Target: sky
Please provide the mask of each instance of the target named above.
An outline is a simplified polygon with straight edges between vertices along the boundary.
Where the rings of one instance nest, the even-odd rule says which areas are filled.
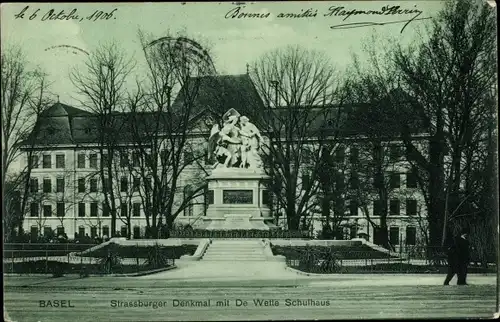
[[[93,52],[99,45],[115,41],[126,55],[137,61],[139,74],[144,60],[137,34],[139,29],[160,38],[168,33],[183,31],[209,48],[217,71],[221,74],[245,74],[247,63],[251,63],[270,50],[289,45],[299,45],[309,49],[324,51],[340,70],[349,65],[353,52],[366,59],[362,44],[374,34],[381,39],[391,38],[399,42],[408,43],[418,38],[419,32],[429,20],[413,21],[400,33],[404,23],[394,23],[381,26],[346,29],[331,29],[330,26],[346,23],[375,22],[386,22],[411,19],[416,13],[393,15],[352,15],[343,21],[346,16],[327,15],[333,8],[340,7],[344,10],[380,10],[385,6],[398,6],[402,9],[423,11],[418,18],[432,17],[443,7],[442,1],[319,1],[315,2],[257,2],[238,5],[230,2],[188,3],[56,3],[49,4],[29,3],[1,4],[1,36],[2,46],[13,44],[20,45],[31,65],[39,67],[47,73],[51,84],[51,91],[59,96],[60,101],[78,107],[76,91],[68,76],[72,69],[81,68],[87,56],[84,52]],[[268,17],[260,18],[226,18],[228,11],[238,8],[240,13],[258,13]],[[288,18],[278,18],[279,13],[301,13],[308,9],[313,13],[317,13],[316,17]],[[49,19],[50,10],[54,10],[53,17],[63,10],[66,15],[75,9],[73,16],[78,15],[78,19],[60,20]],[[86,19],[96,11],[111,13],[109,19]],[[70,50],[60,45],[77,47]]]

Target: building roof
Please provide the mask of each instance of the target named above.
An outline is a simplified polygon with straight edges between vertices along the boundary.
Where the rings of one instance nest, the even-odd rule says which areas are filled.
[[[33,131],[26,143],[33,139],[32,144],[78,144],[99,142],[99,129],[104,129],[109,138],[109,133],[117,135],[111,137],[122,142],[132,139],[133,125],[139,126],[143,135],[156,135],[152,132],[164,132],[168,129],[175,129],[176,124],[183,123],[175,119],[178,111],[185,111],[185,103],[192,107],[190,114],[192,122],[204,117],[220,120],[229,109],[234,108],[242,115],[246,115],[265,133],[270,114],[280,119],[285,125],[288,119],[298,119],[307,120],[308,131],[313,137],[321,133],[327,135],[335,133],[342,136],[353,135],[370,135],[384,131],[387,137],[398,133],[399,120],[388,108],[387,103],[371,104],[352,104],[348,106],[304,107],[266,107],[248,74],[238,75],[207,76],[190,78],[178,94],[172,105],[172,113],[162,112],[116,113],[105,117],[58,102],[42,113],[37,124],[36,138]],[[423,132],[421,123],[415,121],[412,126],[413,132]],[[397,91],[398,98],[410,99],[403,91]],[[278,126],[281,132],[284,127]]]
[[[73,107],[59,102],[58,102],[46,110],[41,114],[41,117],[57,117],[64,116],[69,117],[80,116],[84,116],[93,115],[90,112]]]
[[[212,76],[192,77],[187,85],[190,90],[181,90],[173,104],[173,110],[182,109],[186,101],[186,92],[193,99],[187,104],[193,104],[193,115],[201,115],[207,112],[220,119],[229,109],[233,108],[238,111],[241,115],[253,115],[255,111],[261,111],[264,105],[250,77],[246,74],[240,75],[222,75]]]
[[[73,137],[74,135],[74,129],[75,119],[86,119],[92,116],[92,113],[80,109],[58,102],[42,112],[37,122],[35,129],[28,138],[27,142],[49,144],[74,143]],[[37,133],[36,137],[33,136]],[[35,141],[29,141],[33,139]]]

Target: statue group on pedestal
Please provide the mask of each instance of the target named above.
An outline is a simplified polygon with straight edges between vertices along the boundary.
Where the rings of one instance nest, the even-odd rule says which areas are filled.
[[[246,116],[242,116],[232,108],[223,116],[224,122],[221,129],[217,123],[212,128],[209,141],[209,159],[215,158],[216,161],[214,167],[235,167],[256,169],[262,166],[260,157],[258,152],[262,139],[260,132],[254,124],[252,124]]]

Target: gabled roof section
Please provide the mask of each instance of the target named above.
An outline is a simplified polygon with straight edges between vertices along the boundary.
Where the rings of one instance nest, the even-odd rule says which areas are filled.
[[[41,113],[36,125],[34,132],[32,132],[26,141],[27,144],[69,144],[74,143],[73,133],[74,131],[74,118],[87,118],[92,116],[93,114],[89,112],[58,102]]]
[[[163,112],[116,113],[108,116],[107,117],[81,110],[62,103],[56,103],[41,114],[34,130],[25,142],[26,145],[34,144],[41,145],[68,144],[97,143],[100,139],[100,135],[101,131],[105,131],[109,139],[116,139],[116,142],[123,142],[132,141],[134,131],[138,130],[146,136],[156,135],[156,132],[165,132],[167,128],[171,128],[175,129],[176,120],[171,118],[170,114]],[[133,128],[134,123],[137,128]]]
[[[242,115],[249,115],[253,116],[255,111],[262,111],[264,106],[262,100],[255,87],[249,75],[243,74],[241,75],[226,75],[195,77],[191,78],[181,91],[180,91],[173,104],[174,111],[178,109],[193,107],[191,115],[196,115],[204,111],[209,112],[220,117],[232,107]]]
[[[57,117],[64,116],[69,117],[78,116],[93,115],[90,112],[73,107],[59,102],[58,102],[46,110],[41,114],[41,117]]]

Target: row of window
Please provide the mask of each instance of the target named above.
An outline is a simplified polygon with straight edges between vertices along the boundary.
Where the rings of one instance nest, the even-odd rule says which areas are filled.
[[[399,161],[403,155],[403,149],[400,145],[392,144],[388,146],[389,152],[389,161],[394,162]],[[351,147],[349,150],[349,161],[351,164],[355,164],[359,162],[359,148],[355,147]],[[335,156],[334,158],[337,163],[344,163],[345,159],[345,147],[337,147],[335,152]],[[309,163],[312,159],[311,152],[307,150],[304,150],[304,163]],[[379,157],[376,155],[381,153],[380,152],[385,153],[384,149],[379,152],[377,149],[377,151],[373,151],[373,157],[375,158]]]
[[[88,155],[84,153],[79,153],[77,156],[77,167],[82,169],[87,168],[87,158],[88,160],[88,168],[98,169],[98,154],[94,153]],[[141,165],[141,156],[139,152],[135,151],[131,152],[132,157],[130,161],[129,152],[123,151],[119,153],[120,159],[120,167],[126,167],[130,166],[137,167]],[[398,161],[402,155],[402,148],[398,145],[389,145],[389,155],[390,161]],[[65,154],[55,154],[55,168],[65,168]],[[42,157],[42,168],[52,168],[52,154],[44,154]],[[345,148],[341,147],[336,149],[335,158],[336,162],[343,163],[345,159]],[[354,164],[359,161],[359,149],[353,146],[350,150],[350,162]],[[186,163],[190,163],[197,159],[193,151],[186,150],[184,153],[184,159]],[[39,168],[39,155],[32,155],[30,161],[32,168]],[[309,151],[304,151],[304,162],[309,164],[311,157]],[[168,151],[164,149],[160,154],[162,158],[169,158]],[[108,161],[107,154],[102,154],[102,161],[105,167]]]
[[[90,217],[98,217],[99,211],[99,204],[96,202],[90,202],[87,207],[87,203],[78,203],[78,217],[86,217],[88,208]],[[135,217],[139,217],[141,214],[141,203],[132,203],[132,211],[130,214],[129,211],[128,204],[124,203],[120,203],[120,216],[125,217],[131,216]],[[66,213],[67,209],[66,208],[67,204],[63,202],[57,202],[55,215],[58,217],[64,217]],[[38,217],[40,214],[40,203],[31,203],[30,208],[30,213],[31,217]],[[51,217],[53,214],[53,208],[51,204],[47,204],[42,206],[43,214],[42,212],[43,217]],[[101,216],[106,217],[110,215],[109,207],[107,207],[106,203],[102,203],[101,212]]]
[[[391,245],[396,246],[400,245],[401,239],[401,235],[400,228],[395,226],[391,227],[389,227],[389,241]],[[416,243],[416,227],[411,226],[407,226],[406,231],[404,243],[407,245],[415,245]],[[377,233],[377,231],[375,232],[374,241],[376,244],[380,244],[380,237]]]
[[[392,216],[400,216],[400,207],[401,201],[397,199],[389,200],[389,208],[388,214]],[[406,215],[415,217],[417,214],[417,200],[413,199],[406,199]],[[383,212],[383,203],[379,200],[375,200],[373,203],[373,216],[380,216]],[[61,217],[65,215],[66,211],[66,207],[64,202],[58,202],[56,205],[56,216]],[[358,215],[359,204],[355,201],[351,201],[349,205],[349,213],[352,217]],[[94,202],[90,204],[90,217],[98,217],[98,202]],[[31,217],[39,217],[39,203],[31,203]],[[86,217],[86,203],[78,203],[78,217]],[[132,216],[140,216],[141,203],[132,203]],[[344,213],[345,201],[340,199],[335,202],[334,206],[340,213]],[[48,217],[52,216],[52,205],[43,205],[43,216]],[[128,216],[128,205],[125,203],[121,203],[120,208],[120,215],[126,217]],[[192,216],[192,201],[184,211],[184,216]],[[102,216],[109,216],[109,211],[105,203],[102,203]],[[208,204],[213,203],[213,196],[210,190],[207,198]]]
[[[389,227],[389,242],[395,246],[399,245],[401,241],[400,228],[396,226]],[[407,245],[416,245],[416,236],[417,234],[416,227],[411,226],[407,226],[404,243]],[[83,226],[79,226],[77,236],[78,238],[89,237],[94,238],[98,236],[98,230],[96,226],[90,227],[90,237],[86,232],[86,228]],[[349,236],[340,232],[338,237],[341,239],[356,238],[358,233],[357,228],[353,226],[349,230]],[[141,231],[139,226],[133,226],[133,238],[141,238]],[[374,244],[380,244],[381,240],[380,231],[375,229],[374,236]],[[64,235],[65,231],[64,226],[60,226],[56,228],[56,236]],[[109,226],[103,226],[101,236],[105,236],[109,237],[110,229],[109,231]],[[120,236],[128,236],[128,231],[127,226],[122,226],[120,232]],[[38,236],[38,226],[31,226],[31,232],[32,236]],[[53,232],[51,227],[46,226],[44,229],[44,235],[49,235]]]
[[[88,168],[98,169],[98,154],[94,153],[88,155],[84,153],[79,153],[77,156],[77,168],[83,169]],[[131,163],[127,152],[120,152],[120,167],[126,167],[130,166],[139,167],[141,163],[141,157],[139,152],[135,151],[131,153],[132,157]],[[65,154],[55,154],[55,168],[65,168]],[[52,154],[44,154],[42,157],[42,168],[52,168]],[[184,159],[187,164],[195,160],[195,154],[191,151],[184,151]],[[30,164],[32,168],[39,168],[39,155],[32,155],[30,158]],[[103,154],[101,160],[104,166],[106,166],[108,162],[107,154]],[[161,155],[164,158],[169,158],[165,149]]]
[[[401,187],[401,173],[389,173],[389,187],[392,189],[396,189]],[[417,175],[413,172],[405,173],[406,177],[406,188],[417,188]],[[357,172],[353,172],[349,179],[348,184],[351,189],[359,189],[360,183],[359,176]],[[338,190],[342,190],[346,189],[345,184],[346,183],[344,174],[336,174],[335,177],[335,185]],[[308,173],[302,174],[302,179],[303,189],[306,191],[311,183],[311,179]],[[383,176],[375,175],[373,182],[374,188],[378,188],[384,185],[384,180]]]
[[[65,168],[65,154],[55,154],[55,168]],[[42,168],[52,168],[52,154],[44,154],[42,157]],[[77,168],[86,168],[86,155],[82,153],[77,155]],[[97,169],[97,154],[89,154],[89,168],[93,168]],[[39,168],[39,155],[32,155],[30,158],[30,166],[33,168]]]
[[[346,230],[342,227],[337,227],[335,234],[336,239],[344,239],[344,240],[356,238],[358,237],[358,229],[356,226],[352,226]],[[394,246],[400,245],[401,239],[401,235],[400,228],[396,226],[391,226],[389,229],[388,235],[390,244]],[[417,232],[416,227],[412,226],[406,226],[406,233],[404,241],[405,245],[416,245],[416,240]],[[373,242],[376,244],[381,244],[382,239],[379,229],[375,229],[373,237]]]
[[[89,192],[98,192],[98,181],[101,181],[97,178],[91,178],[87,180],[84,178],[79,178],[77,182],[77,190],[79,193],[83,193],[87,192],[86,182],[89,181]],[[44,193],[48,193],[53,192],[52,183],[52,178],[44,178],[43,181],[42,190]],[[120,192],[129,192],[129,177],[122,177],[120,180]],[[65,191],[65,178],[56,178],[56,186],[55,192],[61,193]],[[30,185],[30,192],[35,193],[39,192],[39,183],[38,178],[31,178]],[[139,191],[139,189],[141,182],[140,178],[134,176],[132,183],[133,191]],[[151,187],[151,178],[144,178],[145,186]],[[109,188],[109,181],[105,180],[104,182],[107,186],[102,188],[110,189]]]
[[[400,174],[394,173],[390,175],[390,188],[396,189],[401,187]],[[416,188],[417,185],[416,180],[416,176],[412,173],[406,173],[406,188]],[[129,177],[122,177],[120,180],[120,192],[129,192]],[[52,180],[49,178],[44,178],[42,190],[45,193],[53,192],[52,187]],[[98,192],[98,178],[91,178],[87,181],[89,182],[89,192]],[[65,188],[65,178],[56,178],[56,192],[64,192]],[[79,178],[78,181],[77,188],[79,193],[83,193],[87,192],[86,187],[86,178]],[[359,178],[356,173],[349,179],[349,186],[353,189],[359,188]],[[32,178],[30,184],[30,191],[33,193],[37,193],[39,188],[39,183],[37,178]],[[343,175],[337,175],[337,189],[341,190],[345,189],[345,183]],[[141,180],[137,177],[132,178],[132,187],[133,191],[139,191]],[[307,185],[310,184],[310,178],[308,174],[304,174],[302,177],[303,184],[306,186],[302,187],[307,190]],[[146,177],[145,181],[146,185],[151,186],[151,179]]]
[[[87,232],[86,227],[80,225],[77,232],[74,237],[79,238],[89,237],[93,239],[99,236],[98,231],[98,227],[94,226],[90,227],[90,237]],[[132,232],[133,238],[141,238],[141,230],[139,226],[133,226]],[[109,226],[103,226],[101,229],[101,237],[110,237],[110,230]],[[30,231],[32,238],[36,238],[39,234],[39,230],[38,226],[32,226]],[[56,236],[62,236],[65,234],[65,230],[64,226],[60,226],[56,228]],[[53,230],[50,226],[45,226],[43,230],[44,235],[47,236],[52,234]],[[128,230],[127,226],[122,226],[120,230],[120,236],[128,236]]]
[[[389,200],[389,205],[388,214],[391,216],[400,216],[401,201],[397,199]],[[417,200],[413,199],[406,199],[405,206],[407,216],[417,216]],[[381,216],[383,212],[383,203],[379,200],[375,200],[373,203],[373,216]],[[349,216],[358,216],[359,203],[352,199],[349,204]],[[339,199],[333,202],[333,207],[338,210],[339,213],[344,213],[345,203],[344,199]]]

